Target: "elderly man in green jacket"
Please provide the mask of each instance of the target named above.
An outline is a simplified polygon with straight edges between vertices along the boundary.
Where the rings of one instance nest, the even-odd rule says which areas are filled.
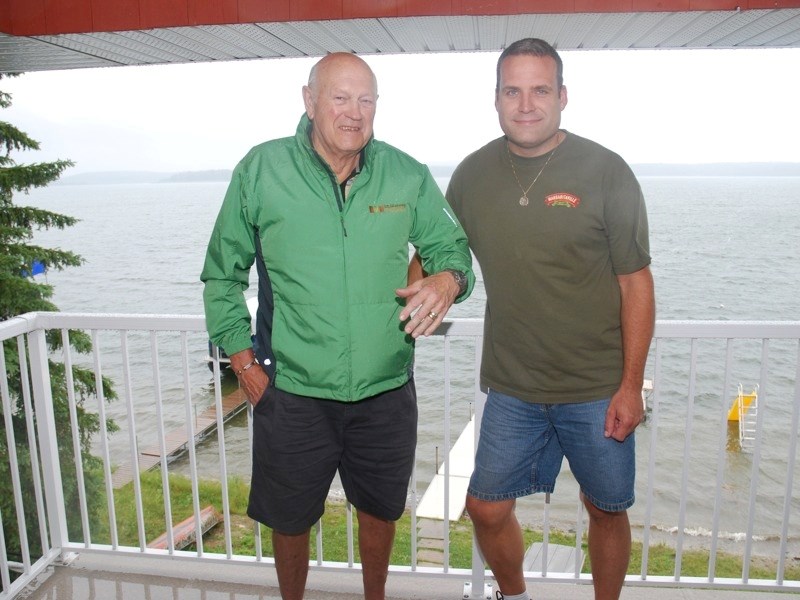
[[[230,356],[231,366],[254,408],[253,470],[248,514],[272,529],[276,567],[283,600],[302,599],[308,570],[310,527],[321,517],[331,481],[338,470],[348,500],[357,510],[365,599],[382,600],[396,521],[404,510],[416,442],[417,407],[412,374],[414,338],[433,333],[453,303],[467,298],[475,282],[466,236],[427,168],[404,153],[372,137],[378,85],[368,64],[352,54],[338,53],[326,56],[313,67],[303,95],[306,110],[293,137],[269,141],[252,149],[236,167],[210,240],[202,276],[207,324],[211,339]],[[244,296],[254,262],[258,273],[258,307],[254,342]],[[430,276],[407,283],[409,243],[417,249]]]

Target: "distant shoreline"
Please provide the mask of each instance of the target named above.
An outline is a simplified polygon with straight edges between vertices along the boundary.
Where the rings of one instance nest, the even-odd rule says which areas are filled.
[[[636,176],[691,177],[800,177],[800,163],[728,163],[682,164],[643,163],[630,165]],[[198,182],[230,182],[232,171],[228,169],[218,169],[186,172],[119,171],[90,172],[64,176],[52,185],[91,185],[136,184],[187,183]],[[429,168],[435,177],[450,177],[456,165],[452,164],[430,164]]]
[[[64,176],[52,185],[102,185],[125,184],[152,184],[175,183],[210,182],[229,182],[233,171],[229,169],[217,169],[186,172],[127,171],[110,171],[90,172]]]
[[[637,176],[678,176],[682,177],[691,176],[736,177],[800,177],[800,163],[724,163],[690,164],[641,163],[643,164],[632,164],[631,167]]]

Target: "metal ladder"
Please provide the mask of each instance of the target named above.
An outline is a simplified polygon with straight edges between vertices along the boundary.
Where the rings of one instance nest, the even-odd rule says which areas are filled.
[[[738,386],[738,394],[737,401],[739,416],[739,435],[740,447],[744,450],[752,450],[754,444],[756,433],[758,413],[758,383],[753,389],[752,393],[745,396],[741,382]],[[746,403],[745,398],[748,398],[752,395],[752,400]]]

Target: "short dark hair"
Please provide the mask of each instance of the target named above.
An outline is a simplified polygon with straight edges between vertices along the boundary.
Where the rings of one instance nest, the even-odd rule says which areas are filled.
[[[497,70],[496,93],[499,93],[500,75],[502,62],[509,56],[523,55],[527,55],[539,57],[550,57],[554,59],[557,67],[557,83],[559,91],[563,85],[563,63],[561,58],[555,48],[547,42],[538,38],[525,38],[514,42],[502,51],[497,63]]]

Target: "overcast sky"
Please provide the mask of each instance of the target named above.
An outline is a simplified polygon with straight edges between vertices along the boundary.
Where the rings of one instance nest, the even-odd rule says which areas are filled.
[[[0,89],[13,95],[13,107],[0,113],[0,119],[15,124],[41,143],[42,152],[13,155],[20,163],[61,158],[77,162],[67,174],[114,170],[184,171],[232,168],[248,149],[263,140],[293,134],[303,108],[300,91],[316,58],[114,68],[32,73],[0,81]],[[800,162],[800,49],[748,50],[562,51],[569,102],[562,116],[562,127],[593,139],[621,154],[629,162]],[[497,52],[483,53],[365,56],[378,78],[380,95],[375,126],[376,136],[430,164],[456,164],[463,156],[500,134],[493,102]]]

